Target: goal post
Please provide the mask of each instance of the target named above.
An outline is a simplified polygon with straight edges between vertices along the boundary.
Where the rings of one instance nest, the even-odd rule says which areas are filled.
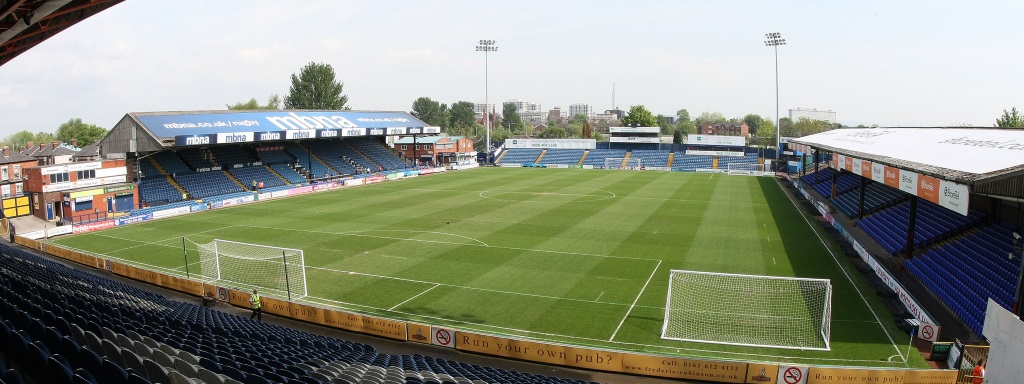
[[[193,270],[192,274],[200,276],[202,281],[236,288],[247,291],[252,288],[258,288],[267,293],[294,300],[300,299],[308,295],[307,283],[303,250],[215,239],[207,243],[196,243],[186,239],[185,246],[186,263],[199,265],[199,271]]]
[[[642,159],[638,158],[606,158],[605,161],[604,169],[616,169],[635,170],[639,170],[643,168],[643,164]]]
[[[747,163],[729,163],[727,166],[727,173],[731,175],[746,175],[759,176],[774,175],[774,173],[765,171],[765,164]]]
[[[830,332],[832,287],[829,279],[818,279],[734,274],[678,270],[671,270],[661,339],[733,345],[808,350],[830,350]]]

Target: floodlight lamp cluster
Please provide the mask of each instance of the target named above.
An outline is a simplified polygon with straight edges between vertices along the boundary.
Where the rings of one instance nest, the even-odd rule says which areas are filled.
[[[496,45],[496,40],[479,40],[479,44],[476,48],[476,51],[496,51],[499,49]]]
[[[775,46],[786,45],[786,39],[781,38],[781,33],[775,32],[773,33],[769,33],[765,34],[766,39],[765,42],[766,46]]]

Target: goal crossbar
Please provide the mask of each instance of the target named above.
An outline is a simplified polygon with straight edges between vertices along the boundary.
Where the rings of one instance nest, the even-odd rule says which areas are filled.
[[[196,274],[202,277],[205,282],[231,285],[246,290],[253,287],[261,289],[265,292],[296,300],[308,295],[304,258],[304,252],[300,249],[287,248],[217,239],[213,239],[210,243],[197,243],[190,241],[193,245],[199,261],[200,271]],[[187,248],[185,254],[187,260],[189,252]]]
[[[733,345],[807,350],[830,350],[831,290],[830,280],[822,279],[751,275],[695,271],[671,270],[661,338],[671,340]]]

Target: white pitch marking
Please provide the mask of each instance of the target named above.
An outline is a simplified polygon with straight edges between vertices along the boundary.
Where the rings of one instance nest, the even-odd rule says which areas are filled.
[[[606,292],[602,292],[594,301],[595,302],[599,301],[599,300],[603,295]]]
[[[773,264],[773,265],[777,265],[775,258],[774,257],[772,258]]]
[[[871,313],[882,330],[889,340],[899,356],[903,357],[905,363],[908,359],[902,353],[901,349],[895,342],[889,332],[871,306],[858,286],[854,282],[835,254],[821,236],[813,223],[808,219],[807,215],[803,209],[788,192],[786,194],[792,204],[797,210],[808,226],[811,229],[833,259],[837,266],[857,292],[862,301]],[[786,189],[781,184],[779,188]],[[776,183],[780,183],[777,179]]]
[[[388,309],[390,311],[422,295],[439,286],[441,285],[439,284],[435,284],[435,285],[412,297]]]
[[[620,322],[613,334],[608,341],[612,341],[615,337],[636,304],[640,298],[656,272],[660,266],[663,260],[658,260],[658,263],[647,280],[647,281],[639,293],[623,318]]]

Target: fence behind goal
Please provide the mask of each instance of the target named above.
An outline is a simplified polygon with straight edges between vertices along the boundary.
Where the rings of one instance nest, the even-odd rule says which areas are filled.
[[[736,345],[814,350],[830,350],[831,287],[830,280],[673,270],[671,271],[662,334],[662,339]]]
[[[259,288],[262,292],[291,300],[301,299],[308,294],[303,250],[214,239],[207,243],[198,243],[183,239],[187,273],[200,276],[204,282],[251,292],[252,288]],[[193,267],[198,264],[198,271]]]

